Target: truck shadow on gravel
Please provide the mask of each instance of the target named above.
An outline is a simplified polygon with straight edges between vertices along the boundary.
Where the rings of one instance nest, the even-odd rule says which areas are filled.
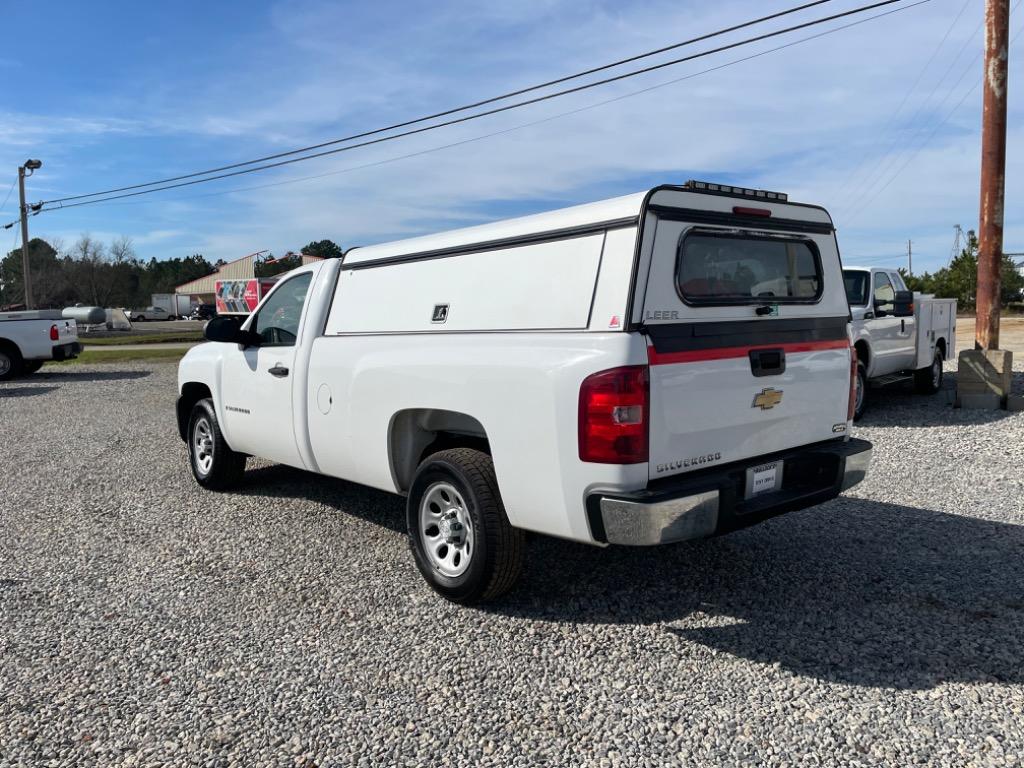
[[[55,386],[21,386],[19,387],[8,387],[0,388],[0,400],[6,398],[29,397],[46,394],[59,388]]]
[[[532,540],[523,581],[504,601],[484,609],[516,617],[571,623],[665,624],[664,631],[683,641],[822,680],[874,687],[926,690],[946,681],[1024,683],[1024,526],[997,523],[923,509],[844,497],[816,509],[794,513],[730,536],[654,549],[609,548],[604,550],[545,538]]]
[[[653,548],[596,547],[539,536],[530,537],[520,583],[509,595],[491,604],[464,609],[526,620],[568,624],[657,625],[676,639],[816,679],[874,687],[927,690],[947,681],[1024,683],[1024,526],[844,496],[819,507],[787,515],[724,537]],[[381,526],[396,535],[405,536],[404,500],[392,494],[278,465],[250,469],[238,493],[269,498],[302,498]],[[409,578],[419,580],[410,562]]]
[[[83,371],[44,367],[32,376],[33,380],[48,382],[87,381],[92,382],[142,379],[151,375],[151,371],[144,370],[124,371],[113,370],[109,371]]]
[[[946,372],[942,388],[936,395],[926,396],[915,393],[912,384],[900,383],[871,389],[867,411],[854,428],[861,427],[890,426],[894,423],[906,428],[922,428],[955,425],[965,426],[990,424],[1015,415],[1007,410],[987,410],[961,409],[953,407],[956,394],[956,372]],[[1013,372],[1012,377],[1012,391],[1017,394],[1024,393],[1024,372]]]
[[[271,465],[246,470],[244,482],[233,492],[243,495],[271,498],[299,498],[325,505],[341,513],[363,519],[405,536],[406,531],[404,498],[361,485],[281,465]]]

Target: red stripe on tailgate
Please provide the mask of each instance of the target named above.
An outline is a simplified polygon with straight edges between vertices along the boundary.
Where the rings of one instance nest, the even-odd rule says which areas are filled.
[[[662,365],[747,357],[750,351],[765,349],[781,349],[788,353],[798,353],[834,349],[849,349],[849,342],[843,338],[823,341],[800,342],[766,345],[727,347],[702,350],[694,350],[664,353],[657,352],[653,346],[648,346],[648,361],[650,365]]]

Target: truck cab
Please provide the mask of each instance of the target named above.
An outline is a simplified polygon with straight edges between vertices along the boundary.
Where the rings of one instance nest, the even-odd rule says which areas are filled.
[[[889,268],[848,266],[843,268],[843,279],[851,314],[853,341],[858,360],[858,375],[855,411],[855,420],[861,418],[868,404],[870,387],[891,384],[913,378],[917,390],[924,394],[934,394],[941,387],[943,362],[952,355],[955,338],[955,301],[909,291],[899,270]]]

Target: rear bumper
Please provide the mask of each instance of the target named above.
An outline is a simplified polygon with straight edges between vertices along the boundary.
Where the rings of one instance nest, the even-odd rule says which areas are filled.
[[[77,342],[68,343],[54,346],[52,350],[52,360],[59,361],[76,358],[82,350],[81,343]]]
[[[681,478],[655,482],[643,491],[624,494],[595,494],[588,497],[586,505],[592,534],[599,542],[638,546],[652,545],[718,535],[751,525],[780,514],[812,506],[833,498],[865,479],[873,449],[868,441],[852,439],[848,441],[830,441],[786,452],[752,458],[745,461],[688,474]],[[784,460],[782,485],[779,490],[749,499],[744,499],[746,468],[779,459]]]

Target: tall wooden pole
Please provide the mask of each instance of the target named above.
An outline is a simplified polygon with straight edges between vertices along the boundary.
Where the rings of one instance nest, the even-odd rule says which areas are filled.
[[[999,349],[1000,291],[1000,273],[1002,258],[1003,236],[1006,143],[1009,0],[986,0],[985,23],[985,53],[983,87],[982,149],[976,319],[976,349]]]
[[[19,175],[20,209],[21,216],[20,221],[22,245],[22,257],[24,302],[26,309],[33,309],[33,300],[29,256],[28,233],[28,209],[25,199],[25,166],[20,166],[18,170]]]

